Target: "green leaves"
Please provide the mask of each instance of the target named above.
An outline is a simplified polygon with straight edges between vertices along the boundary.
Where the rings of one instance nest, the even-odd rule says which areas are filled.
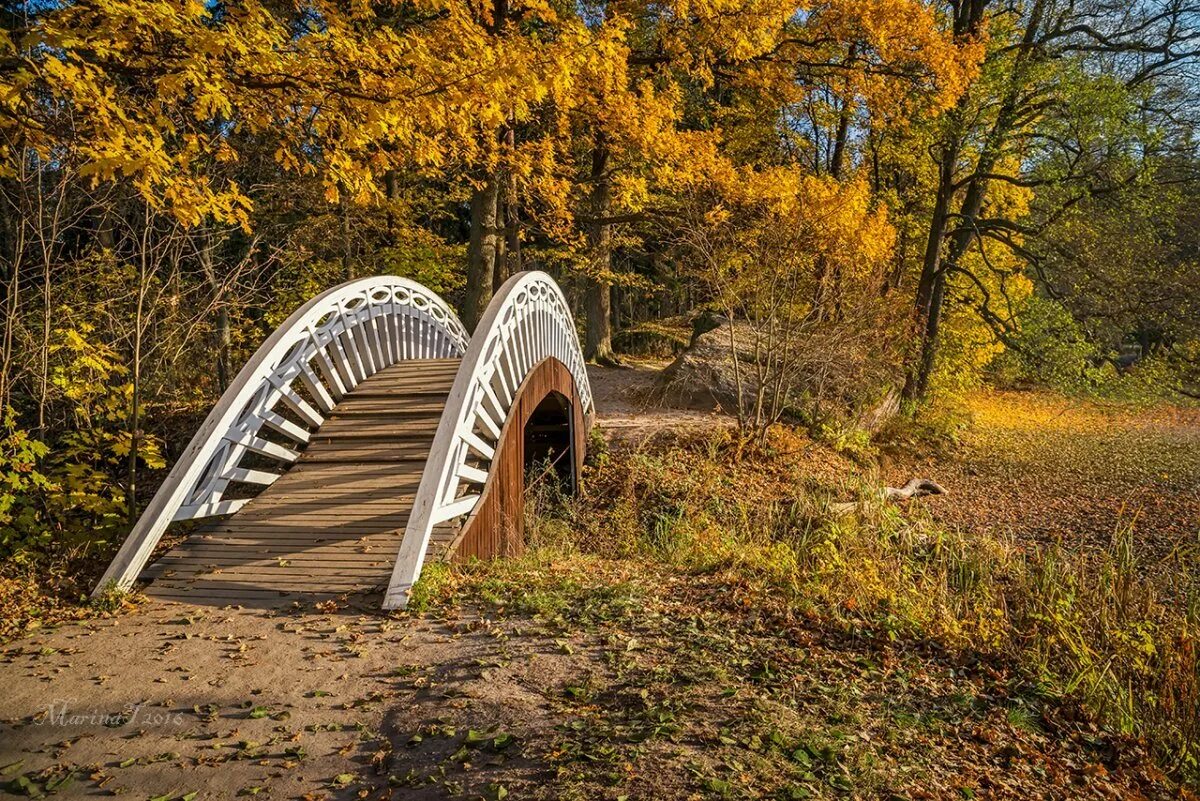
[[[732,785],[726,780],[715,778],[709,778],[704,783],[705,789],[723,795],[728,795],[732,789]]]
[[[500,731],[488,732],[469,728],[459,747],[449,758],[450,762],[462,763],[471,760],[473,751],[484,749],[497,753],[504,751],[512,745],[516,739],[512,734]]]

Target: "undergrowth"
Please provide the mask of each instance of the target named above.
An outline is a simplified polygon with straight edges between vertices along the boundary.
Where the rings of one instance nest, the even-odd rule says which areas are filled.
[[[10,561],[0,567],[0,643],[39,629],[65,622],[108,616],[127,611],[141,601],[138,595],[115,590],[106,591],[93,598],[89,596],[96,570],[80,571],[79,565],[88,561],[80,558],[44,556],[21,563]]]
[[[720,434],[602,455],[589,467],[582,496],[573,500],[548,493],[532,500],[528,534],[535,548],[561,554],[583,554],[628,561],[650,561],[681,572],[716,575],[758,588],[762,596],[866,636],[935,643],[953,652],[1002,661],[1025,675],[1044,695],[1077,700],[1107,728],[1146,740],[1164,768],[1192,783],[1200,778],[1200,561],[1195,550],[1174,552],[1169,563],[1148,571],[1138,558],[1137,532],[1131,523],[1113,532],[1108,548],[1076,551],[1060,545],[1023,547],[1007,539],[941,529],[918,511],[882,502],[874,489],[854,478],[835,485],[807,477],[784,443],[732,460],[733,447]],[[856,512],[838,514],[829,507],[834,496],[858,495]],[[548,599],[526,598],[522,603],[548,605]]]

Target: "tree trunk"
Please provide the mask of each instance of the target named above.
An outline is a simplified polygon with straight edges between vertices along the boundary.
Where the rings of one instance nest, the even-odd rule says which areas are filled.
[[[836,179],[840,180],[843,172],[850,123],[854,104],[851,99],[845,97],[840,110],[838,123],[830,166],[830,175]],[[858,47],[856,43],[852,43],[849,48],[847,58],[848,64],[856,59]],[[847,80],[847,89],[850,82]]]
[[[199,250],[199,260],[202,271],[213,295],[213,302],[217,308],[216,317],[216,368],[219,390],[223,394],[231,382],[231,323],[223,283],[217,276],[213,256],[214,245],[211,230],[206,228],[201,235],[201,246]]]
[[[520,235],[520,206],[516,173],[510,168],[505,171],[503,184],[503,221],[504,237],[503,258],[497,258],[494,285],[496,291],[508,278],[523,270]],[[507,152],[511,155],[515,149],[515,130],[511,123],[506,129],[503,138]]]
[[[584,354],[586,359],[602,364],[615,364],[616,360],[612,347],[611,296],[611,252],[612,224],[607,221],[611,210],[611,180],[608,170],[609,152],[603,134],[597,136],[592,155],[592,177],[591,210],[593,221],[587,230],[592,273],[586,286],[586,336]]]
[[[0,415],[3,415],[10,404],[14,369],[14,335],[18,318],[18,308],[20,300],[20,274],[25,248],[25,223],[15,215],[4,215],[5,235],[7,241],[4,254],[7,264],[3,311],[3,341],[0,347]]]
[[[467,286],[462,309],[462,320],[467,329],[473,331],[483,314],[493,294],[493,283],[499,247],[499,239],[497,223],[499,186],[498,176],[490,175],[482,186],[472,194],[470,209],[470,236],[468,250]]]
[[[925,328],[922,335],[920,359],[917,370],[913,379],[912,396],[913,400],[923,400],[926,396],[935,363],[945,295],[945,270],[939,270],[935,277],[928,312],[925,319]],[[910,391],[907,383],[904,392]]]
[[[939,179],[915,301],[916,324],[919,337],[919,359],[908,373],[902,395],[903,399],[910,402],[923,400],[933,362],[935,345],[930,339],[931,334],[935,336],[940,326],[940,320],[930,320],[935,312],[933,300],[940,283],[941,292],[945,293],[941,267],[941,254],[949,208],[954,191],[954,169],[960,149],[959,139],[955,138],[944,147],[939,172]],[[940,316],[941,304],[940,298],[935,313]]]
[[[987,176],[994,169],[1014,120],[1022,89],[1022,76],[1035,45],[1038,30],[1045,11],[1045,0],[1037,0],[1032,9],[1013,68],[1008,87],[995,121],[984,142],[967,187],[944,260],[941,252],[946,233],[949,205],[955,192],[955,164],[961,152],[961,139],[957,137],[946,147],[939,173],[939,186],[916,303],[921,335],[920,354],[915,370],[910,371],[904,390],[905,401],[924,401],[936,359],[938,334],[945,296],[946,270],[959,264],[977,237],[976,223],[982,208],[988,184]],[[983,16],[986,0],[964,5],[963,17],[956,21],[956,33],[977,31]]]
[[[36,185],[37,211],[36,229],[41,252],[42,268],[42,336],[40,345],[39,372],[39,392],[37,414],[37,428],[38,436],[44,436],[46,428],[46,410],[49,400],[50,372],[49,358],[51,331],[51,268],[53,260],[52,249],[47,239],[57,240],[59,234],[57,223],[49,233],[45,217],[44,170],[38,168]]]
[[[921,343],[921,353],[911,399],[920,401],[925,398],[936,360],[940,322],[944,307],[946,273],[951,267],[959,265],[976,238],[974,223],[981,211],[986,191],[986,180],[975,179],[970,182],[958,215],[959,224],[952,232],[946,253],[937,270],[925,319],[925,326]],[[985,151],[976,169],[980,173],[985,174],[991,170],[995,159],[992,153]]]
[[[97,222],[96,234],[97,242],[103,250],[112,251],[116,249],[115,222],[114,218],[116,213],[113,207],[113,200],[103,200]]]
[[[131,369],[132,389],[128,425],[130,441],[127,463],[127,519],[131,526],[136,522],[138,513],[137,492],[137,464],[141,438],[140,408],[142,385],[142,347],[148,266],[148,233],[151,228],[149,207],[146,207],[139,259],[137,295],[133,335]]]
[[[827,257],[821,254],[816,261],[815,280],[814,312],[817,320],[824,320],[829,314],[829,307],[832,306],[832,316],[836,320],[841,318],[841,279],[840,270],[837,265],[831,265]],[[841,180],[844,168],[852,106],[850,100],[844,100],[841,108],[829,165],[829,175],[836,180]],[[854,60],[857,50],[856,45],[852,44],[849,50],[849,60]]]
[[[395,204],[399,195],[398,177],[395,170],[386,170],[384,177],[385,194],[387,199],[386,210],[386,220],[388,239],[391,245],[396,245],[396,237],[398,222],[395,211]]]
[[[140,427],[141,362],[141,336],[143,293],[139,286],[133,362],[131,403],[129,417],[130,447],[127,464],[127,520],[131,524],[136,522],[138,513],[137,494],[137,462],[141,436]]]
[[[222,394],[228,389],[232,377],[230,365],[231,331],[228,309],[223,297],[217,313],[217,336],[218,344],[217,367],[219,390]]]
[[[344,280],[349,281],[355,279],[351,250],[351,231],[349,207],[343,197],[340,206],[342,237],[342,251],[341,260],[344,276]]]

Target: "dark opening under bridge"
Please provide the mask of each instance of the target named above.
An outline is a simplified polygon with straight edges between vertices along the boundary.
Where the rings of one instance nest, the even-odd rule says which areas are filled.
[[[317,296],[291,315],[254,354],[207,417],[124,542],[96,590],[150,580],[148,595],[195,602],[275,604],[282,600],[384,590],[383,608],[404,608],[426,560],[512,554],[522,549],[525,470],[532,463],[552,465],[565,480],[576,481],[595,407],[570,310],[557,284],[543,272],[524,272],[503,284],[471,337],[450,308],[434,292],[408,279],[388,275],[352,281]],[[172,521],[219,518],[199,528],[147,569],[146,564]]]

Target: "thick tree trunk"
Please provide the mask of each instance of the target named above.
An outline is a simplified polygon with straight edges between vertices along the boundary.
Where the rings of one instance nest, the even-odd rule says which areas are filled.
[[[925,267],[930,268],[929,285],[925,284],[927,270],[923,269],[922,282],[919,286],[917,306],[922,334],[920,354],[916,370],[905,387],[905,399],[919,401],[924,399],[936,360],[937,340],[944,303],[946,271],[958,266],[978,237],[976,223],[981,213],[988,186],[987,176],[995,168],[1000,148],[1014,113],[1016,93],[1010,93],[985,144],[973,171],[974,177],[967,182],[966,192],[955,218],[957,222],[949,236],[949,242],[942,252],[949,217],[946,205],[942,205],[943,195],[948,202],[953,190],[954,172],[947,173],[944,164],[939,179],[938,205],[935,209],[934,222],[938,229],[935,252],[930,250],[935,244],[932,226],[926,253]]]
[[[982,180],[971,180],[958,215],[959,224],[950,236],[949,245],[935,277],[926,317],[921,346],[921,355],[915,380],[913,400],[924,400],[936,361],[941,318],[944,310],[946,275],[948,269],[959,264],[977,238],[974,223],[981,211],[986,191],[986,182]],[[994,160],[986,152],[976,170],[985,175],[991,168]]]
[[[506,279],[510,248],[505,234],[507,226],[506,221],[514,212],[508,206],[509,196],[504,172],[496,171],[486,176],[484,185],[473,194],[471,201],[471,214],[467,284],[462,319],[468,330],[474,330],[496,290]],[[492,18],[488,28],[492,36],[505,37],[510,10],[509,0],[492,0]],[[515,142],[515,131],[508,125],[498,134],[510,150]]]
[[[612,349],[611,302],[611,285],[593,280],[589,280],[587,291],[585,308],[587,327],[585,347],[585,358],[596,363],[611,365],[618,362]]]
[[[955,191],[955,166],[961,151],[961,142],[957,137],[945,148],[939,174],[939,185],[922,272],[917,294],[916,308],[921,335],[919,357],[915,369],[909,372],[903,394],[907,401],[924,401],[936,360],[937,341],[944,305],[947,269],[957,267],[978,236],[976,222],[981,212],[988,185],[988,176],[994,168],[1013,124],[1022,88],[1021,75],[1033,50],[1046,6],[1045,0],[1037,0],[1032,8],[1007,91],[972,172],[944,258],[942,252],[949,216],[949,206]],[[956,34],[978,31],[987,0],[975,0],[964,6],[955,24]]]
[[[611,290],[611,253],[612,225],[608,220],[610,215],[612,187],[608,167],[609,152],[604,137],[599,135],[593,150],[591,176],[593,183],[590,206],[593,220],[589,227],[588,235],[592,274],[587,283],[585,308],[586,322],[585,358],[603,364],[611,364],[616,362],[612,347]]]
[[[497,223],[499,187],[498,177],[492,174],[472,196],[470,208],[470,236],[468,250],[467,286],[462,309],[462,319],[468,330],[473,330],[482,316],[493,294],[493,283],[499,248],[499,235]]]
[[[510,168],[504,175],[503,197],[504,221],[504,237],[503,258],[497,260],[494,285],[497,290],[508,278],[522,270],[520,207],[516,174]],[[511,125],[505,130],[504,139],[507,149],[511,153],[515,147],[515,130]]]
[[[945,294],[945,271],[939,270],[935,276],[928,311],[925,318],[925,327],[922,333],[920,357],[913,380],[911,399],[922,400],[926,397],[936,358]],[[905,392],[907,397],[910,388],[906,383]]]

